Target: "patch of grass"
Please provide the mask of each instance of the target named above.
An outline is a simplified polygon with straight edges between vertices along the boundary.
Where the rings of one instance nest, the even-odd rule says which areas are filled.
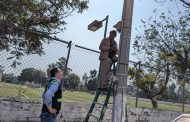
[[[41,100],[44,89],[45,88],[32,88],[22,85],[18,85],[1,82],[0,83],[0,96],[17,97],[25,98],[28,99]],[[63,92],[63,96],[62,101],[65,102],[85,102],[92,103],[92,102],[94,98],[95,94],[87,93],[88,92],[70,91],[67,90]],[[168,110],[177,111],[182,111],[182,106],[181,104],[166,102],[158,102],[158,109]],[[151,104],[150,100],[144,99],[139,99],[138,103],[138,107],[147,108],[152,108],[152,104]],[[131,107],[135,107],[135,99],[130,97],[127,97],[127,106]],[[190,105],[186,106],[185,107],[185,112],[190,112]],[[100,97],[100,101],[103,102],[105,98],[105,95],[101,95]],[[110,101],[112,103],[113,98],[111,96]]]
[[[42,95],[44,90],[44,88],[31,88],[27,86],[23,85],[18,85],[12,84],[1,82],[0,85],[0,96],[18,97],[19,97],[31,99],[41,100],[42,99]],[[91,94],[86,92],[72,91],[74,92],[70,91],[64,91],[63,93],[63,97],[62,101],[73,102],[77,101],[80,102],[92,102],[93,98],[94,98],[94,94]],[[100,99],[104,99],[104,96],[100,96]]]
[[[87,102],[89,102],[93,100],[93,96],[95,96],[89,93],[84,92],[72,91],[65,91],[63,94],[63,101],[68,101],[66,102],[72,101]]]
[[[41,88],[32,88],[22,85],[18,85],[6,83],[1,82],[0,85],[0,96],[16,97],[19,97],[33,99],[39,99],[37,100],[41,99],[43,89]]]
[[[182,104],[169,102],[158,101],[158,109],[166,110],[175,111],[182,111]],[[137,107],[144,108],[152,108],[152,105],[150,100],[148,99],[139,99],[138,102]],[[135,102],[137,101],[133,98],[127,97],[127,105],[131,107],[135,107]],[[190,113],[190,105],[185,105],[185,110],[183,111]]]

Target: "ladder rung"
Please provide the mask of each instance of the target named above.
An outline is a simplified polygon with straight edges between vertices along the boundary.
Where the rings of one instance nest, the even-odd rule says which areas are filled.
[[[99,119],[99,116],[95,115],[91,113],[89,113],[89,115],[97,119]]]
[[[96,104],[104,106],[103,105],[105,104],[98,102],[94,102]]]
[[[102,110],[103,109],[98,109],[95,111],[101,112]]]

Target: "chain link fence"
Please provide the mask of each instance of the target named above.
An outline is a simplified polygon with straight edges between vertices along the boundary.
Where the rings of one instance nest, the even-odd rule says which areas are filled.
[[[44,89],[44,87],[47,83],[49,79],[49,73],[50,69],[54,67],[58,67],[65,71],[65,77],[63,87],[63,101],[91,102],[94,96],[96,88],[99,66],[99,52],[97,51],[73,44],[70,42],[62,41],[58,39],[48,44],[43,44],[44,51],[44,55],[38,56],[40,55],[32,55],[24,56],[19,60],[12,59],[14,58],[9,59],[11,56],[9,52],[4,51],[0,52],[1,59],[0,60],[0,91],[0,96],[12,97],[16,97],[28,99],[41,100]],[[15,63],[17,67],[13,67],[13,63]]]
[[[71,42],[68,42],[54,39],[56,40],[48,44],[43,45],[45,55],[34,55],[23,56],[21,60],[9,59],[11,57],[10,52],[2,51],[0,53],[0,97],[17,97],[27,99],[41,100],[44,87],[47,83],[49,79],[49,73],[50,69],[54,67],[58,67],[65,71],[65,77],[63,86],[63,102],[69,102],[73,101],[78,102],[87,102],[91,103],[94,97],[97,85],[99,66],[99,51],[93,50],[82,46],[76,45]],[[188,105],[190,101],[189,90],[188,92],[189,86],[182,87],[182,86],[171,81],[171,78],[167,85],[167,89],[157,98],[158,104],[158,109],[163,109],[177,111],[181,111],[190,112],[190,106]],[[142,89],[137,87],[131,80],[129,76],[128,83],[127,94],[127,106],[138,107],[152,108],[152,104],[150,99],[147,99],[147,96]],[[139,66],[138,62],[134,62],[130,61],[129,67],[133,67],[138,70]],[[11,65],[16,62],[17,66],[15,68]],[[140,67],[142,69],[147,68],[141,64]],[[102,101],[106,97],[101,96]],[[184,92],[184,98],[182,96]]]
[[[44,51],[44,55],[41,56],[37,55],[28,55],[23,56],[20,60],[17,60],[13,58],[9,59],[11,57],[10,52],[2,51],[0,53],[1,78],[0,79],[0,96],[17,97],[19,97],[31,99],[41,99],[41,98],[43,91],[43,86],[47,83],[48,79],[48,75],[47,74],[48,68],[52,68],[48,65],[52,65],[52,63],[54,63],[58,62],[60,58],[65,57],[67,56],[68,48],[67,49],[67,44],[60,42],[56,41],[54,41],[49,44],[45,44],[43,45]],[[13,67],[13,64],[16,64],[15,67]]]

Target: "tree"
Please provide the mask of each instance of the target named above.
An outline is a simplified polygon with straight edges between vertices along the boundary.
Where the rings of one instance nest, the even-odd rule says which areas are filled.
[[[138,34],[135,39],[134,46],[135,50],[138,52],[144,53],[145,54],[147,58],[147,62],[145,62],[149,65],[154,65],[158,57],[164,61],[167,62],[171,65],[172,77],[180,82],[184,82],[182,81],[188,82],[188,80],[190,76],[190,40],[189,42],[190,36],[190,28],[189,24],[190,20],[190,16],[187,14],[179,14],[180,17],[175,19],[162,13],[160,16],[160,19],[156,20],[150,20],[150,22],[148,22],[142,21],[144,29],[143,32]]]
[[[153,108],[158,108],[157,101],[160,96],[166,89],[167,83],[168,85],[169,77],[169,70],[167,66],[167,70],[164,72],[160,69],[164,68],[159,66],[159,65],[155,68],[157,69],[143,69],[137,70],[134,68],[129,68],[129,72],[128,72],[130,77],[133,81],[133,84],[142,90],[143,90],[146,96],[146,98],[150,99],[152,103]]]
[[[190,91],[189,86],[190,88],[189,83],[185,88],[185,99],[186,97],[185,101],[186,99],[186,104],[189,104],[190,102]]]
[[[89,80],[87,85],[86,86],[89,91],[96,91],[97,84],[98,80],[97,76],[96,78],[90,79]]]
[[[184,100],[184,103],[188,102],[189,104],[190,98],[190,93],[188,85],[190,84],[185,84],[181,82],[177,84],[179,85],[179,86],[176,93],[177,97],[176,101],[177,100],[179,102],[183,103]]]
[[[178,100],[177,99],[177,95],[175,89],[176,91],[176,85],[177,84],[173,83],[168,87],[169,94],[169,98],[174,101]]]
[[[83,81],[85,85],[88,83],[88,78],[87,73],[84,73],[83,77],[82,78]]]
[[[169,101],[173,100],[171,101],[177,101],[178,99],[176,90],[177,88],[176,89],[176,85],[177,84],[173,83],[172,84],[168,86],[164,93],[161,95],[161,99],[166,100],[171,100]]]
[[[80,77],[77,75],[73,73],[72,73],[68,75],[66,79],[65,77],[64,84],[64,86],[68,89],[73,89],[77,88],[80,82]]]
[[[190,2],[187,0],[180,0],[182,3],[188,7],[190,7]]]
[[[146,59],[142,60],[148,65],[154,67],[158,60],[159,59],[170,64],[170,70],[172,75],[172,79],[175,81],[187,83],[189,81],[190,73],[190,40],[189,42],[190,36],[190,28],[189,24],[190,20],[190,16],[187,13],[179,14],[180,18],[173,18],[169,15],[162,13],[159,19],[155,20],[150,20],[146,22],[142,20],[143,26],[143,32],[138,34],[137,35],[135,39],[134,46],[136,53],[140,53],[145,55]]]
[[[87,80],[88,78],[88,82],[86,84],[87,89],[91,91],[95,91],[97,86],[98,79],[97,75],[97,71],[95,69],[90,71],[90,76],[89,77],[87,76],[83,77],[85,76],[82,77],[85,78]]]
[[[8,73],[10,74],[3,73],[2,76],[2,80],[1,78],[2,82],[4,82],[11,83],[11,79],[15,76],[14,75],[13,73]]]
[[[29,54],[39,54],[39,55],[43,54],[43,49],[42,45],[47,42],[49,43],[51,39],[50,35],[56,34],[64,29],[66,24],[65,18],[69,16],[73,12],[81,13],[88,8],[87,3],[88,5],[89,0],[32,0],[4,0],[0,2],[0,17],[1,15],[0,22],[0,51],[5,50],[9,51],[13,56],[9,58],[20,59],[22,55]]]
[[[69,77],[71,81],[70,85],[72,86],[70,87],[74,89],[77,88],[80,82],[80,77],[77,75],[73,73],[69,75]]]
[[[160,99],[160,100],[165,101],[170,101],[169,94],[170,94],[168,89],[166,89],[164,93],[161,94]]]
[[[142,89],[139,89],[138,93],[138,97],[141,98],[146,98],[146,94],[145,93]]]
[[[23,69],[19,77],[19,80],[23,82],[25,81],[29,81],[30,83],[34,81],[34,82],[38,83],[43,84],[43,82],[45,82],[47,80],[46,75],[43,71],[32,68],[25,68],[27,69]]]
[[[64,74],[65,76],[70,74],[72,70],[73,69],[68,68],[65,70],[66,62],[67,59],[63,57],[61,57],[61,59],[60,57],[56,63],[49,64],[48,66],[47,73],[48,77],[50,77],[50,73],[51,69],[56,68],[58,68],[62,70],[63,71],[65,71]]]
[[[136,89],[134,85],[127,85],[127,94],[133,96],[134,98],[136,90]]]
[[[65,77],[63,82],[64,82],[63,84],[65,88],[69,89],[73,89],[77,88],[80,82],[80,77],[76,74],[72,73],[72,69],[68,68],[65,70],[66,64],[67,59],[63,57],[61,57],[61,59],[60,57],[56,63],[53,63],[48,65],[47,74],[50,79],[50,73],[51,69],[56,68],[58,68],[62,70],[63,72],[64,70],[64,77]]]
[[[190,6],[190,2],[187,0],[179,0],[180,2],[184,4],[185,7],[189,8]],[[162,2],[163,3],[167,1],[168,0],[154,0],[157,2]],[[172,1],[174,0],[169,0]]]

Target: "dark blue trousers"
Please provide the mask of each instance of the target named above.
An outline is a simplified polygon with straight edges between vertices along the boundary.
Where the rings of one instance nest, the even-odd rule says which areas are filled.
[[[48,113],[43,113],[40,115],[41,121],[42,122],[58,122],[56,120],[57,114],[55,113],[50,113],[46,112]]]

